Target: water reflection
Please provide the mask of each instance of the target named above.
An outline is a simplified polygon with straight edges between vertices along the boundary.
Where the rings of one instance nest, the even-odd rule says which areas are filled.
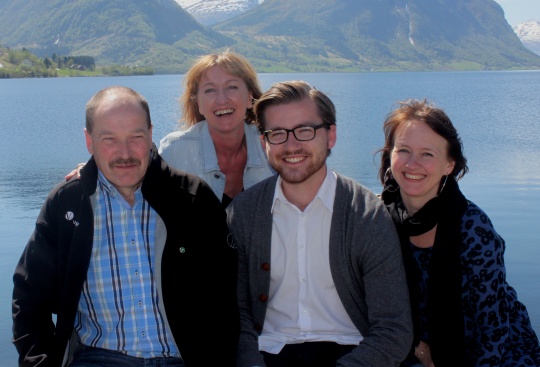
[[[63,180],[64,176],[67,172],[67,167],[63,169],[39,169],[35,171],[4,171],[0,178],[0,206],[4,208],[10,208],[10,217],[16,216],[26,217],[29,212],[33,212],[40,209],[48,193],[55,185]]]

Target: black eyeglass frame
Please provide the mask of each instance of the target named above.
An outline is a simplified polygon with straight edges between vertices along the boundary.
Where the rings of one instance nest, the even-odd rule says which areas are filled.
[[[316,136],[316,131],[323,127],[330,129],[331,124],[326,122],[314,126],[308,125],[304,125],[298,126],[292,129],[286,129],[284,128],[267,130],[263,132],[267,142],[273,145],[278,145],[283,144],[288,141],[289,135],[292,132],[294,136],[297,141],[309,141],[313,140]],[[284,141],[279,143],[274,143],[269,140],[268,134],[272,132],[276,132],[277,131],[282,131],[286,132],[286,137]],[[295,130],[303,128],[307,128],[313,128],[313,137],[309,139],[299,139],[296,134]]]

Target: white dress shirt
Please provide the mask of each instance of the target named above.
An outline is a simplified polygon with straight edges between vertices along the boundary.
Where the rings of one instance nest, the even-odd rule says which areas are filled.
[[[329,239],[336,185],[336,177],[334,172],[327,168],[327,176],[312,202],[306,208],[303,212],[286,199],[281,188],[281,177],[278,177],[272,210],[273,220],[271,247],[271,270],[270,293],[263,331],[259,338],[259,349],[274,354],[279,353],[285,344],[291,344],[309,341],[330,341],[347,345],[357,345],[363,338],[350,319],[339,298],[331,274],[329,262]]]

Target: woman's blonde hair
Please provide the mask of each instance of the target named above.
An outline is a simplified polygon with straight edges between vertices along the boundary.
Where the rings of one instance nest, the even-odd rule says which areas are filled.
[[[216,65],[222,68],[225,73],[241,78],[245,83],[254,100],[258,99],[261,96],[262,92],[256,71],[246,58],[236,53],[226,49],[223,53],[210,54],[199,57],[184,77],[184,91],[180,98],[182,112],[182,116],[180,122],[182,126],[190,127],[206,118],[200,114],[197,102],[197,92],[201,78],[204,72]],[[246,123],[251,123],[255,121],[255,116],[252,110],[247,108],[245,118]]]

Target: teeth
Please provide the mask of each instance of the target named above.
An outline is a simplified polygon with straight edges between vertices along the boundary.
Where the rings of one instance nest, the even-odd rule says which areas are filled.
[[[419,175],[405,174],[405,177],[409,179],[411,179],[418,180],[423,178],[425,176]]]
[[[223,110],[217,111],[216,110],[215,115],[219,116],[233,113],[234,111],[234,109],[227,109]]]
[[[291,157],[287,158],[285,158],[285,162],[286,161],[290,163],[297,163],[305,159],[302,157],[289,158]]]

